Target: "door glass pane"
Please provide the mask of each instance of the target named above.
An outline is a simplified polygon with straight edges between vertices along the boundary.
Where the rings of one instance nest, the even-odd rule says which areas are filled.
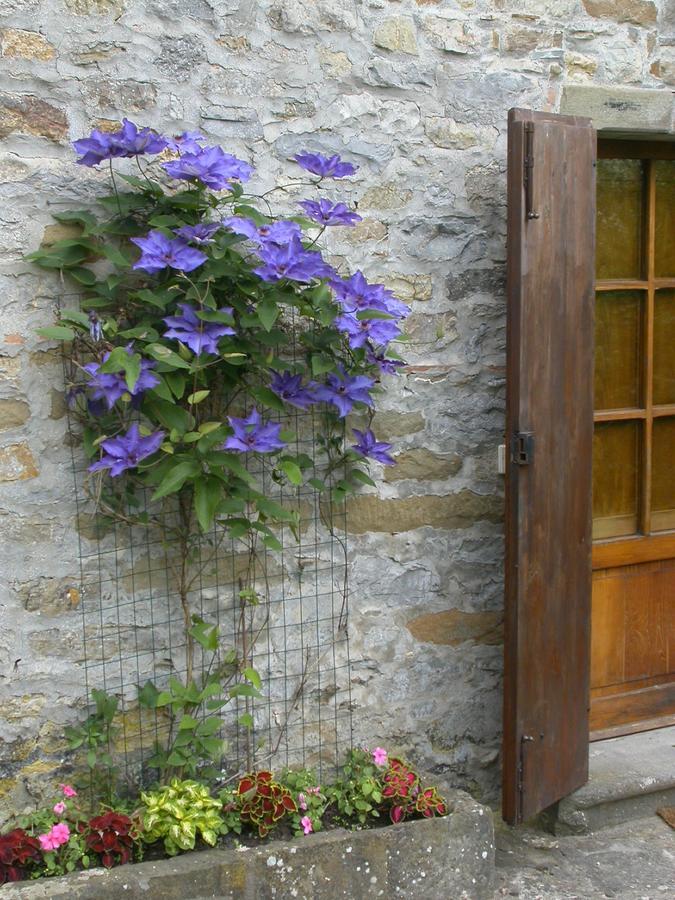
[[[595,394],[594,404],[596,409],[610,409],[641,406],[640,373],[640,360],[642,325],[643,293],[638,291],[598,292],[596,297],[595,318]]]
[[[641,160],[598,160],[597,171],[597,222],[596,245],[596,273],[598,279],[640,278],[642,273],[643,181],[643,172]]]
[[[606,538],[637,533],[638,522],[639,494],[638,488],[640,423],[632,421],[622,422],[599,423],[595,425],[593,447],[593,538]]]
[[[653,425],[652,480],[652,531],[675,529],[675,417],[655,418]]]
[[[655,277],[675,277],[675,160],[660,160],[654,162],[656,181],[656,221],[655,244]]]
[[[657,405],[675,403],[675,290],[662,290],[656,292],[654,311],[653,391],[653,403]]]

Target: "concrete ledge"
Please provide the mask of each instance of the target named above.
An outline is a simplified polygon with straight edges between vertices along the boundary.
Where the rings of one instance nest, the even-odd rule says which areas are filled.
[[[119,900],[123,898],[143,898],[147,900],[200,900],[226,898],[250,900],[327,900],[400,897],[415,900],[492,900],[494,893],[494,829],[491,811],[460,791],[445,792],[452,812],[447,818],[409,822],[402,825],[357,832],[333,830],[290,842],[271,841],[258,847],[190,853],[173,859],[124,866],[108,871],[99,869],[2,887],[2,900]]]
[[[610,129],[614,131],[673,133],[674,101],[673,92],[669,90],[653,90],[603,85],[577,85],[569,84],[564,86],[560,106],[560,113],[590,117],[596,129]]]

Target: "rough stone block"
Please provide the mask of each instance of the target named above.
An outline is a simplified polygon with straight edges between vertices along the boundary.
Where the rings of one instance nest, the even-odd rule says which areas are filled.
[[[589,15],[600,18],[608,18],[621,23],[625,22],[645,26],[651,26],[655,24],[657,19],[657,8],[655,3],[650,0],[583,0],[584,8]]]
[[[385,273],[382,277],[386,287],[394,292],[395,295],[406,302],[419,301],[430,301],[432,297],[433,284],[431,275],[419,274]]]
[[[7,482],[31,479],[39,474],[32,454],[27,444],[19,443],[0,448],[0,482]]]
[[[386,500],[372,494],[360,495],[349,500],[347,511],[347,529],[350,533],[361,534],[369,532],[399,533],[422,527],[449,529],[467,528],[479,521],[501,522],[503,517],[502,499],[495,495],[478,494],[466,488],[456,493],[440,496],[428,495]]]
[[[416,640],[430,643],[455,646],[468,641],[490,645],[498,645],[503,642],[502,623],[503,617],[501,613],[489,611],[485,612],[470,612],[454,609],[420,616],[407,622],[406,626]]]
[[[399,51],[411,55],[418,55],[418,50],[414,22],[410,18],[395,16],[387,19],[376,29],[373,39],[375,46],[392,51]]]
[[[17,428],[24,424],[30,416],[30,409],[26,401],[7,399],[5,400],[0,400],[0,431]]]
[[[65,113],[34,95],[2,93],[0,97],[0,137],[5,137],[12,133],[18,133],[44,137],[56,142],[64,140],[67,134],[67,119]]]
[[[673,115],[674,103],[672,93],[668,91],[644,90],[635,88],[592,85],[566,85],[563,90],[560,106],[560,113],[590,117],[596,128],[631,131],[646,131],[651,130],[669,132],[673,130]]]
[[[439,455],[425,448],[419,448],[406,451],[396,456],[396,465],[385,470],[384,477],[385,481],[394,481],[403,479],[428,480],[443,480],[457,474],[463,462],[458,454],[444,455]]]
[[[0,31],[0,45],[2,56],[47,61],[55,57],[55,50],[52,44],[50,43],[38,33],[25,30],[7,28]]]

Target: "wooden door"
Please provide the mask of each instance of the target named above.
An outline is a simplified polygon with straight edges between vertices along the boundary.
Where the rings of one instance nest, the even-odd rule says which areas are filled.
[[[675,723],[675,148],[669,142],[600,142],[598,147],[594,418],[592,655],[590,728],[593,739]]]
[[[595,195],[595,133],[589,120],[513,109],[509,113],[508,180],[507,407],[505,669],[503,763],[503,814],[508,823],[525,820],[584,783],[587,779],[590,597],[591,579],[591,453],[593,422],[593,385],[592,381]]]

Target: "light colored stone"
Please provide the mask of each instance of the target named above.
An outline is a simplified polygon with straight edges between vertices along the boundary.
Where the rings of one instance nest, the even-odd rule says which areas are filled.
[[[31,479],[39,474],[32,454],[27,444],[19,443],[0,448],[0,482],[7,482]]]
[[[564,61],[567,73],[571,77],[586,76],[590,76],[594,75],[598,67],[597,61],[592,58],[576,52],[566,52],[564,55]]]
[[[386,240],[388,233],[388,228],[384,223],[375,219],[364,218],[361,222],[343,232],[343,239],[348,243],[355,245],[359,245],[365,242]]]
[[[667,132],[672,130],[673,112],[674,104],[671,92],[623,87],[592,85],[566,85],[563,90],[560,106],[560,113],[590,117],[595,127],[629,131],[649,130]]]
[[[387,467],[384,473],[384,480],[389,482],[405,479],[412,479],[422,481],[444,480],[456,474],[460,470],[462,463],[461,457],[457,454],[447,455],[440,455],[425,448],[418,448],[405,451],[395,455],[396,465]]]
[[[450,53],[463,55],[478,51],[480,45],[480,33],[465,20],[451,20],[438,16],[429,15],[424,18],[423,22],[424,36],[431,46]]]
[[[64,112],[36,96],[29,94],[17,94],[1,93],[0,98],[0,137],[5,137],[13,132],[47,138],[56,142],[64,140],[67,134],[67,119]]]
[[[413,195],[412,191],[404,186],[403,183],[393,182],[387,182],[373,187],[365,192],[359,203],[359,209],[371,209],[390,210],[403,208],[411,199]]]
[[[30,409],[26,401],[18,400],[5,399],[0,401],[0,431],[18,428],[26,422],[30,416]]]
[[[378,410],[372,420],[372,426],[376,433],[378,438],[389,441],[393,438],[417,433],[423,430],[425,425],[424,416],[419,412],[398,412]]]
[[[411,55],[417,55],[418,51],[415,28],[413,20],[406,17],[397,16],[386,19],[375,31],[373,39],[375,46],[392,51],[399,51]]]
[[[318,52],[321,67],[330,78],[339,78],[348,75],[352,70],[352,65],[346,53],[342,51],[334,51],[327,48],[320,48]]]
[[[46,61],[55,58],[55,51],[54,46],[38,33],[19,29],[8,28],[0,31],[0,48],[3,56]]]
[[[430,117],[425,120],[424,125],[425,132],[434,145],[448,149],[458,149],[465,150],[477,146],[480,142],[480,137],[477,129],[467,125],[459,125],[452,119],[441,117]]]
[[[398,499],[386,500],[371,494],[359,496],[349,499],[347,509],[347,529],[350,533],[361,534],[372,532],[398,533],[425,527],[447,529],[458,529],[467,528],[479,521],[501,522],[503,514],[501,497],[478,494],[468,490],[462,490],[457,493],[439,496],[424,495]]]
[[[92,15],[109,16],[113,16],[117,17],[123,13],[126,6],[127,0],[65,0],[65,4],[68,10],[76,15],[85,16]]]
[[[432,299],[433,287],[432,276],[423,274],[386,273],[381,277],[386,287],[394,292],[398,298],[408,303],[415,301],[428,301]]]
[[[657,5],[649,0],[583,0],[583,4],[586,11],[591,16],[611,19],[618,22],[628,22],[636,25],[651,26],[655,24],[657,19]]]
[[[502,621],[502,614],[495,612],[467,612],[457,609],[422,615],[408,621],[406,626],[416,640],[423,642],[453,646],[469,641],[490,645],[499,645],[503,642]]]

